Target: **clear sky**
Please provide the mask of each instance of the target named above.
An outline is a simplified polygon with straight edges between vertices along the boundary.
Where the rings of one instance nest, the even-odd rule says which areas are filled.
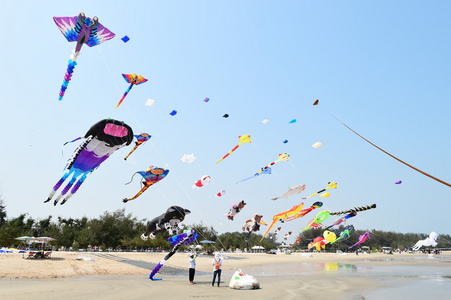
[[[123,208],[142,219],[150,219],[164,212],[170,205],[178,205],[193,211],[186,217],[185,224],[204,222],[220,232],[239,231],[246,220],[259,212],[269,224],[273,215],[302,202],[309,206],[316,201],[324,201],[323,210],[335,211],[376,203],[377,209],[360,213],[350,223],[358,229],[375,229],[401,232],[450,233],[451,188],[418,173],[369,145],[336,121],[329,112],[377,145],[418,168],[451,183],[449,152],[451,59],[450,4],[446,1],[160,1],[10,1],[2,4],[0,61],[1,107],[0,190],[10,218],[26,212],[33,218],[58,217],[97,217],[104,212]],[[90,175],[77,193],[64,206],[44,202],[79,142],[62,147],[65,142],[84,135],[93,124],[105,118],[124,120],[136,133],[145,132],[152,134],[150,142],[138,148],[126,162],[124,158],[134,145],[119,150]],[[116,34],[115,38],[93,48],[83,47],[71,81],[62,101],[58,101],[58,94],[74,43],[68,43],[54,23],[53,16],[77,16],[82,11],[89,17],[98,16],[100,23]],[[151,165],[169,168],[169,175],[134,201],[124,204],[121,199],[133,196],[140,189],[138,176],[130,185],[125,185],[136,171],[147,169]],[[133,88],[119,108],[115,106],[128,86],[121,73],[139,73],[150,80]],[[290,153],[291,161],[274,164],[271,174],[236,184],[278,158],[279,153]],[[290,243],[316,212],[283,225],[281,234],[294,231]],[[328,181],[338,182],[338,188],[327,198],[300,199],[327,186]],[[283,194],[290,185],[306,184],[307,188],[302,194],[274,201],[270,198]],[[238,143],[238,135],[250,134],[253,142],[244,145],[219,164],[214,164]],[[231,222],[224,216],[231,204],[245,199],[246,207]],[[211,183],[196,191],[190,186],[204,175],[211,175]],[[192,164],[183,163],[179,158],[192,152],[198,159]],[[148,98],[156,100],[153,108],[144,105]],[[324,144],[318,150],[310,146],[318,140]],[[216,198],[215,194],[222,190],[228,191],[224,197]],[[120,39],[126,34],[131,39],[127,44]],[[311,104],[317,99],[321,100],[318,108]],[[178,111],[176,117],[168,114],[174,109]],[[331,216],[326,225],[336,219]]]

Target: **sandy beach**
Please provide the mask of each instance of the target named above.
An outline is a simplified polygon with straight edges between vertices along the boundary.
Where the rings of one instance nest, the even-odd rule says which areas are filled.
[[[451,256],[444,254],[432,257],[422,254],[390,254],[343,255],[331,253],[312,253],[311,256],[299,253],[274,255],[254,253],[231,254],[225,253],[220,287],[211,287],[212,271],[212,256],[199,255],[196,268],[195,285],[188,284],[188,253],[177,253],[167,262],[155,277],[164,279],[160,281],[151,281],[148,277],[154,266],[164,257],[166,253],[90,252],[86,253],[68,252],[53,252],[51,259],[32,259],[22,258],[22,254],[9,253],[0,255],[0,288],[4,297],[14,297],[14,299],[81,299],[107,298],[114,299],[140,299],[144,296],[159,298],[175,297],[179,299],[200,298],[223,299],[257,297],[261,299],[297,299],[303,297],[329,300],[332,292],[335,299],[378,299],[370,296],[384,289],[388,289],[420,280],[424,282],[442,282],[446,288],[450,287],[451,272],[449,267],[451,262]],[[247,291],[230,289],[228,285],[236,268],[240,268],[245,272],[257,278],[261,285],[261,289]]]

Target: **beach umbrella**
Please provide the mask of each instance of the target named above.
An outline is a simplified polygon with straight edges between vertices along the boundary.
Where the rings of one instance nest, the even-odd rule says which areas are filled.
[[[49,237],[36,237],[35,240],[40,243],[43,243],[45,248],[46,245],[48,243],[46,242],[53,241],[56,239]]]

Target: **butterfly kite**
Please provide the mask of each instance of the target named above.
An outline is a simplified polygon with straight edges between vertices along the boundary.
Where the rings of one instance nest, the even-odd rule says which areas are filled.
[[[61,193],[54,201],[55,206],[61,198],[68,194],[61,203],[63,204],[71,197],[75,194],[88,175],[94,171],[98,167],[117,150],[124,146],[129,145],[133,140],[133,132],[131,128],[123,122],[111,119],[105,119],[93,125],[84,136],[85,141],[76,149],[72,157],[68,162],[66,166],[66,172],[53,188],[48,198],[44,203],[49,202],[66,179],[72,175],[70,181],[64,188]],[[83,139],[80,137],[72,141]]]
[[[143,185],[141,189],[135,196],[131,198],[127,198],[123,199],[123,202],[126,203],[137,198],[143,193],[151,186],[158,182],[166,177],[169,172],[169,170],[165,170],[164,168],[154,167],[155,166],[151,166],[145,171],[140,171],[135,173],[132,177],[132,179],[128,184],[133,180],[133,176],[137,174],[140,174],[143,178],[141,183]]]
[[[61,102],[72,76],[74,69],[77,64],[77,60],[80,53],[81,47],[85,44],[91,47],[98,45],[113,38],[116,35],[100,24],[97,17],[91,18],[86,17],[82,11],[78,16],[70,17],[53,17],[54,21],[63,35],[64,35],[68,42],[77,42],[75,49],[70,57],[68,64],[67,71],[65,74],[64,79],[59,95],[59,99]]]
[[[146,133],[140,133],[139,135],[135,135],[135,137],[137,140],[135,146],[130,152],[124,159],[124,160],[128,160],[127,159],[139,146],[147,141],[151,138],[151,135]]]
[[[246,143],[250,143],[251,142],[251,138],[250,135],[242,135],[244,136],[239,136],[239,142],[233,149],[217,162],[215,163],[217,164],[223,160],[227,157],[233,152],[242,144]]]
[[[131,84],[130,85],[118,103],[115,108],[116,108],[120,105],[127,95],[134,85],[138,85],[148,81],[148,80],[140,75],[132,74],[122,74],[122,75],[127,82]]]

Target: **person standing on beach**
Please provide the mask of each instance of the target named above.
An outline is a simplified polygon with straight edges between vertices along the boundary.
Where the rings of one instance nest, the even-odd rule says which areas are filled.
[[[190,268],[189,269],[189,278],[190,284],[197,284],[193,281],[194,279],[196,265],[196,261],[195,260],[197,256],[197,253],[195,252],[189,255]]]
[[[222,263],[222,259],[219,254],[220,253],[215,253],[215,257],[213,259],[212,264],[214,268],[213,271],[214,272],[213,274],[212,287],[214,287],[216,276],[218,276],[218,281],[217,286],[219,287],[220,284]]]

